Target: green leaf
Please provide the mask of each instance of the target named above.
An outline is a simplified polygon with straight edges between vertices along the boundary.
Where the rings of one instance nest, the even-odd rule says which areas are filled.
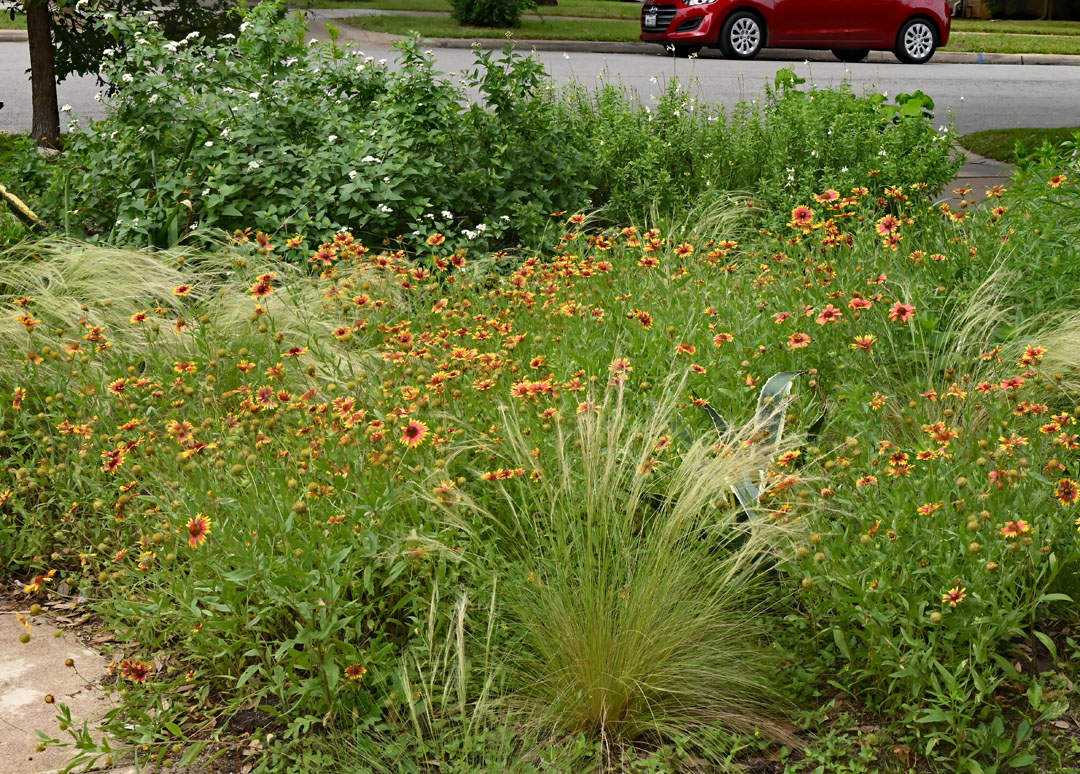
[[[1034,754],[1027,753],[1015,757],[1009,760],[1009,767],[1015,769],[1029,766],[1037,762],[1037,758]]]
[[[189,745],[181,757],[178,762],[178,768],[184,770],[190,767],[198,757],[206,746],[207,742],[200,741]]]
[[[999,654],[995,653],[991,656],[998,664],[1009,680],[1017,680],[1020,678],[1020,674],[1012,663]]]
[[[253,676],[260,670],[261,665],[255,664],[246,668],[237,681],[235,687],[238,688],[244,685]]]
[[[951,717],[945,711],[939,708],[926,710],[923,714],[916,718],[916,722],[921,723],[947,723]]]
[[[834,627],[832,631],[834,641],[838,649],[844,657],[846,659],[850,661],[851,657],[846,638],[840,628]]]
[[[1037,604],[1060,601],[1065,602],[1073,602],[1072,596],[1062,593],[1051,593],[1042,595],[1037,599]]]
[[[166,730],[176,738],[183,738],[184,735],[180,727],[174,722],[168,722],[168,721],[162,724]]]

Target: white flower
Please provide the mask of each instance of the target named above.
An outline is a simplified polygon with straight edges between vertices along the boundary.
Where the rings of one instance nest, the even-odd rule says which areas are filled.
[[[388,176],[387,176],[383,178],[383,182],[386,183],[390,183],[391,178]]]
[[[452,219],[453,217],[452,213],[451,212],[445,210],[441,212],[441,216],[445,219]]]
[[[61,112],[67,113],[71,111],[72,109],[71,105],[67,104],[66,104],[60,108]]]
[[[361,163],[381,163],[381,160],[371,155],[368,155],[361,159]]]
[[[209,141],[204,142],[204,147],[206,147],[208,148],[213,146],[213,142],[208,140]]]
[[[338,138],[338,136],[336,135],[331,134],[328,138],[328,143],[333,144]]]
[[[349,179],[352,180],[356,178],[358,174],[359,173],[355,170],[351,170],[348,174]]]
[[[257,160],[252,160],[247,165],[249,170],[253,171],[261,167],[261,163]]]
[[[384,214],[389,214],[393,212],[392,208],[384,204],[380,204],[377,209],[381,212],[386,213]]]
[[[841,170],[842,173],[847,173],[849,170],[850,169],[846,166],[843,166]]]
[[[197,31],[193,31],[187,35],[184,39],[185,41],[189,41],[193,39],[198,38],[201,33]]]
[[[227,126],[221,131],[220,136],[224,139],[229,139],[230,135],[230,130]]]
[[[246,21],[240,25],[239,30],[241,34],[251,27],[251,23]]]
[[[285,67],[290,67],[298,61],[295,57],[290,57],[283,61],[282,64]]]
[[[508,222],[510,221],[510,217],[507,215],[502,215],[501,218],[504,221]]]
[[[228,33],[221,36],[222,41],[223,40],[235,40],[236,36],[230,33]]]
[[[126,83],[130,83],[134,80],[133,76],[129,73],[125,73],[122,77],[122,81]]]
[[[206,188],[202,190],[201,195],[202,196],[204,197],[209,195],[211,191],[210,190],[209,188]]]
[[[252,92],[248,95],[250,99],[255,100],[259,99],[261,93],[257,92]]]
[[[159,99],[159,95],[157,94],[153,94],[147,99],[148,104],[155,104]]]
[[[486,232],[488,229],[487,225],[483,223],[479,223],[476,228],[476,231],[480,233]]]

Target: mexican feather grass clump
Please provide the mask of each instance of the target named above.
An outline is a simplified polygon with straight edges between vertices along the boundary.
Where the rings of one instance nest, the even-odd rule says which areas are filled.
[[[608,390],[601,405],[583,404],[575,421],[557,420],[558,441],[551,460],[538,457],[512,410],[505,410],[507,465],[526,473],[500,483],[498,496],[486,503],[456,499],[469,510],[468,529],[481,533],[493,528],[493,539],[513,576],[501,579],[502,614],[520,639],[506,665],[515,686],[507,705],[536,735],[585,733],[599,740],[609,756],[627,747],[678,738],[705,745],[720,732],[758,733],[791,743],[773,677],[776,661],[754,624],[756,591],[765,564],[788,542],[784,529],[761,521],[739,522],[741,512],[728,497],[732,487],[766,467],[777,443],[750,443],[755,427],[720,436],[711,428],[695,441],[683,430],[672,431],[680,390],[670,383],[654,412],[643,418],[631,410],[620,386]]]

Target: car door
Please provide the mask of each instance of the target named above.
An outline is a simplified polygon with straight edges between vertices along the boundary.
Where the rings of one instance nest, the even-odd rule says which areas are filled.
[[[833,45],[830,41],[845,38],[845,32],[854,21],[851,6],[875,2],[875,0],[775,0],[769,39],[770,45],[775,47],[792,46],[816,46]]]
[[[841,21],[837,31],[840,37],[836,43],[837,47],[852,46],[858,44],[867,44],[882,37],[882,29],[890,24],[890,19],[895,13],[898,0],[837,0],[842,7],[838,11]]]

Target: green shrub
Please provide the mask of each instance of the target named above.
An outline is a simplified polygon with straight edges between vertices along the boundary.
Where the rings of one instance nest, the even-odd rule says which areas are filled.
[[[72,208],[71,226],[116,242],[167,246],[183,235],[251,228],[271,233],[304,233],[309,239],[332,235],[346,226],[370,242],[438,228],[463,240],[513,237],[512,224],[525,224],[518,235],[535,241],[548,212],[582,204],[583,195],[552,182],[576,177],[585,155],[573,149],[542,95],[542,72],[535,62],[509,53],[496,63],[487,58],[464,84],[477,87],[489,107],[467,103],[462,87],[439,75],[414,39],[398,45],[398,67],[351,50],[304,45],[302,19],[282,16],[280,6],[265,2],[247,13],[236,40],[205,46],[198,37],[176,44],[140,19],[109,19],[108,28],[127,43],[128,57],[107,57],[102,74],[121,88],[109,98],[107,118],[73,132],[43,199],[50,218],[59,223]]]
[[[536,0],[450,0],[453,18],[465,25],[485,27],[519,27],[522,10],[530,8],[536,8]]]
[[[789,69],[782,69],[761,104],[741,102],[730,111],[701,101],[691,88],[674,78],[643,103],[631,98],[624,87],[607,82],[594,92],[580,85],[570,87],[560,105],[562,122],[573,128],[579,145],[593,150],[589,173],[595,202],[615,221],[636,221],[648,216],[678,211],[715,195],[738,190],[780,216],[829,187],[847,195],[852,187],[866,187],[877,196],[888,186],[918,186],[935,195],[953,178],[961,162],[953,148],[952,131],[934,127],[922,95],[898,95],[893,105],[882,95],[857,96],[846,86],[834,89],[800,88],[804,81]]]

